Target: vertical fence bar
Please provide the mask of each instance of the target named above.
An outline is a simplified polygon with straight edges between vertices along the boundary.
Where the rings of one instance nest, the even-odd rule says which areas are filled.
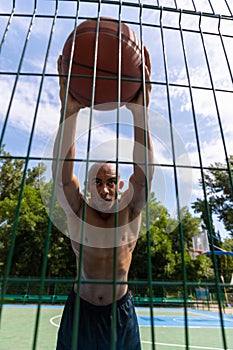
[[[64,108],[61,113],[60,129],[60,133],[58,143],[58,147],[56,156],[56,160],[54,174],[54,179],[52,191],[52,200],[50,206],[50,213],[53,212],[54,207],[55,203],[55,190],[57,182],[59,161],[61,160],[61,152],[62,142],[64,130],[65,120],[65,116],[66,110],[69,91],[69,87],[71,76],[72,63],[73,59],[75,43],[78,19],[79,7],[80,2],[77,0],[76,8],[73,33],[70,55],[69,60],[70,58],[69,65],[66,80],[66,88],[64,102]],[[78,292],[75,303],[75,308],[73,328],[72,349],[78,348],[77,347],[78,336],[76,330],[78,327],[78,322],[79,312],[77,312],[77,303],[79,305],[79,297]],[[48,231],[51,231],[51,219],[49,222],[50,227]],[[82,257],[82,249],[80,249],[80,254]],[[63,161],[71,161],[66,159]],[[79,258],[80,260],[80,255]]]
[[[113,293],[112,314],[111,337],[111,350],[116,350],[117,348],[117,302],[116,298],[117,294],[116,292],[118,280],[117,279],[118,248],[117,242],[118,232],[118,228],[119,220],[118,209],[119,205],[118,196],[117,194],[116,201],[116,209],[114,217],[114,250],[113,255],[114,253],[113,276]],[[122,21],[122,5],[121,0],[119,0],[118,23],[118,64],[117,66],[118,70],[117,75],[117,112],[116,119],[117,117],[116,130],[116,182],[118,187],[119,176],[118,172],[119,168],[119,126],[120,118],[121,96],[121,79],[122,51],[122,42],[121,38],[122,34],[122,27],[121,29]]]
[[[77,292],[75,306],[75,311],[73,331],[72,346],[72,350],[77,350],[78,338],[79,317],[80,313],[80,291],[81,283],[86,281],[82,281],[82,267],[83,247],[84,235],[86,215],[86,209],[87,205],[86,201],[87,195],[87,186],[85,186],[84,193],[84,201],[82,217],[81,237],[81,241],[79,254],[78,275],[78,279],[76,284],[77,286]],[[100,20],[101,0],[99,0],[98,5],[98,12],[96,22],[96,32],[94,54],[93,74],[92,83],[92,91],[90,111],[89,128],[88,134],[87,149],[87,153],[85,171],[85,184],[88,180],[88,169],[90,161],[91,138],[92,134],[93,114],[94,107],[95,103],[95,94],[97,74],[97,68],[98,48],[99,36]]]
[[[180,11],[179,23],[179,27],[183,52],[185,65],[186,73],[188,81],[188,86],[190,98],[192,113],[196,138],[198,152],[200,168],[201,173],[202,183],[205,201],[206,205],[206,209],[208,213],[208,218],[209,216],[209,208],[207,202],[207,197],[205,184],[204,175],[204,170],[203,166],[201,153],[201,149],[198,131],[196,116],[195,110],[194,103],[192,88],[190,76],[189,71],[187,56],[185,46],[184,38],[183,33],[181,19],[182,21],[182,11]],[[211,220],[209,220],[209,223],[211,223]]]
[[[149,186],[148,181],[149,177],[148,164],[148,150],[147,129],[147,125],[146,120],[147,116],[146,103],[146,87],[145,64],[145,58],[143,50],[144,50],[143,29],[143,19],[142,21],[143,13],[143,3],[139,0],[140,11],[139,15],[140,37],[141,46],[142,68],[142,78],[143,100],[144,101],[143,108],[143,118],[144,136],[145,150],[144,154],[145,158],[144,165],[146,181],[145,191],[146,203],[146,209],[145,207],[146,215],[146,228],[147,242],[148,270],[147,268],[148,274],[149,294],[150,304],[149,302],[150,309],[151,331],[151,344],[152,350],[155,350],[155,333],[154,326],[153,303],[153,299],[152,266],[151,255],[150,224],[150,210],[148,200],[149,202]]]
[[[26,177],[26,173],[29,159],[30,149],[30,143],[29,143],[27,155],[22,179],[20,189],[18,201],[16,209],[15,218],[12,234],[10,247],[5,271],[5,276],[3,281],[1,297],[0,316],[1,320],[2,307],[4,300],[4,295],[6,292],[7,287],[7,283],[9,276],[13,255],[15,244],[19,216],[20,214],[21,204],[23,196],[24,188]],[[2,146],[3,138],[4,136],[8,120],[12,104],[18,81],[23,60],[26,50],[27,46],[34,22],[37,10],[36,5],[36,1],[35,3],[34,12],[33,12],[29,27],[25,41],[18,68],[16,77],[11,95],[3,127],[1,135],[0,144],[0,149]],[[35,120],[33,126],[35,126]]]
[[[200,34],[206,61],[212,89],[214,98],[215,106],[219,124],[220,132],[222,140],[225,156],[229,174],[231,173],[230,165],[225,142],[221,120],[217,101],[215,89],[213,80],[210,67],[208,56],[205,44],[204,35],[202,29],[202,16],[200,13],[199,28]],[[216,257],[214,251],[214,241],[212,229],[211,228],[210,235],[210,239],[212,250],[212,256],[215,270],[216,280],[216,290],[218,301],[220,319],[222,335],[224,349],[227,349],[226,337],[225,333],[223,317],[221,303],[221,294],[220,287],[219,282],[220,284],[217,268],[217,264]]]
[[[61,113],[60,129],[60,133],[58,143],[58,147],[55,161],[56,159],[54,174],[54,179],[52,191],[52,199],[50,205],[50,212],[51,214],[54,208],[55,202],[55,191],[58,175],[58,165],[60,160],[61,152],[62,141],[63,137],[65,120],[65,116],[67,104],[71,74],[72,64],[74,52],[75,42],[77,27],[78,20],[79,6],[80,2],[77,0],[75,17],[73,34],[72,41],[71,45],[70,58],[66,82],[66,88],[64,102],[64,108]],[[79,319],[79,289],[77,295],[75,302],[75,311],[74,315],[72,345],[72,349],[77,349],[78,336],[77,332]],[[51,220],[49,220],[48,235],[51,230],[51,226],[52,224]],[[82,259],[82,247],[80,244],[80,253],[79,260]],[[80,286],[80,278],[78,278],[79,282],[78,286]],[[71,161],[66,159],[63,161]],[[78,277],[80,276],[78,270]]]
[[[4,42],[6,38],[8,32],[13,18],[15,11],[15,0],[14,0],[12,6],[12,10],[7,24],[3,35],[2,38],[0,45],[0,53],[1,55],[1,50]]]
[[[162,45],[163,55],[163,59],[165,70],[166,89],[167,95],[168,110],[170,129],[171,144],[172,152],[173,168],[175,184],[176,203],[177,207],[177,214],[179,226],[180,242],[181,247],[182,269],[183,281],[184,301],[184,305],[185,327],[185,331],[186,349],[189,350],[189,344],[188,323],[187,300],[188,297],[187,282],[186,266],[184,250],[184,238],[182,222],[180,203],[179,194],[178,179],[176,163],[175,147],[173,131],[173,124],[171,107],[170,96],[169,86],[168,69],[167,62],[165,45],[165,41],[163,27],[163,20],[162,11],[161,9],[160,18],[160,26]]]
[[[45,244],[43,261],[42,265],[41,280],[40,287],[38,304],[35,324],[34,333],[33,344],[32,348],[35,350],[37,342],[38,336],[38,330],[40,318],[40,314],[45,282],[49,248],[52,224],[52,220],[49,218],[46,237]],[[55,10],[51,27],[50,32],[44,63],[39,91],[37,99],[37,104],[36,104],[34,121],[33,130],[34,131],[35,123],[41,97],[47,63],[53,36],[55,24],[57,19],[58,9],[58,1],[56,1],[55,6]],[[55,200],[55,192],[53,188],[50,210],[50,213],[53,217],[53,212]],[[34,132],[33,132],[31,132],[30,139],[31,143]],[[28,157],[29,155],[31,153],[28,153]]]
[[[230,160],[229,156],[227,152],[227,149],[225,141],[223,129],[220,114],[218,107],[217,109],[217,113],[220,130],[221,135],[223,143],[224,150],[226,161],[229,179],[232,195],[233,197],[233,180],[231,168]],[[224,43],[223,37],[221,31],[221,16],[219,16],[218,31],[222,46],[226,61],[229,72],[231,78],[232,84],[233,82],[233,74],[229,61]],[[214,92],[216,106],[218,106],[217,103],[217,98],[215,93]],[[213,83],[213,82],[214,81],[210,82]]]
[[[193,120],[195,132],[199,160],[201,176],[202,188],[203,191],[205,208],[209,226],[208,229],[210,234],[211,240],[211,247],[215,274],[216,288],[218,296],[219,307],[221,320],[221,324],[223,324],[222,314],[221,310],[220,299],[219,280],[217,270],[217,264],[213,246],[214,245],[213,238],[213,232],[212,223],[206,189],[205,180],[204,168],[202,160],[201,149],[198,130],[196,115],[195,110],[191,83],[189,71],[187,58],[184,41],[183,33],[181,23],[181,17],[182,13],[180,13],[180,32],[183,51],[186,71],[188,81],[190,98],[192,111]],[[225,334],[223,330],[223,342],[226,350],[226,343]]]
[[[229,72],[232,82],[233,84],[233,72],[232,72],[228,56],[226,50],[224,42],[222,33],[221,32],[221,19],[222,21],[221,15],[219,15],[218,30],[219,35],[221,42],[225,57],[227,65]]]
[[[225,0],[225,3],[231,16],[233,16],[232,9],[231,11],[230,5],[229,5],[227,0]]]
[[[208,2],[213,14],[215,14],[215,12],[213,6],[211,2],[211,0],[208,0]]]
[[[13,101],[14,96],[19,78],[22,65],[28,42],[29,40],[32,29],[36,15],[37,9],[35,5],[34,10],[34,11],[31,17],[32,17],[30,22],[29,27],[24,44],[23,50],[21,56],[15,80],[12,90],[12,91],[6,115],[3,126],[0,139],[0,149],[2,146],[2,144],[6,128],[10,112]]]

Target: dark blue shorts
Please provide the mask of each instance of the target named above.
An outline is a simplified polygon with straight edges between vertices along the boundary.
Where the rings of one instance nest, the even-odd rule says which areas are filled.
[[[79,319],[78,350],[111,350],[111,337],[112,315],[112,305],[102,306],[95,306],[80,298]],[[121,299],[117,301],[116,312],[116,319],[117,341],[116,350],[141,350],[139,330],[137,318],[131,296],[128,291]],[[57,346],[56,350],[71,350],[72,346],[73,321],[76,295],[73,289],[72,290],[65,305],[58,334]]]

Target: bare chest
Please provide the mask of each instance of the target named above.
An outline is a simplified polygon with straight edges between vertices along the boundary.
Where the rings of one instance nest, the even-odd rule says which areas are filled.
[[[141,217],[140,215],[134,218],[130,217],[128,209],[126,208],[118,213],[107,215],[102,215],[91,208],[87,206],[85,210],[85,215],[82,207],[78,214],[74,214],[68,217],[68,226],[70,237],[73,240],[86,246],[98,248],[109,248],[126,245],[136,240],[138,237],[141,221]]]

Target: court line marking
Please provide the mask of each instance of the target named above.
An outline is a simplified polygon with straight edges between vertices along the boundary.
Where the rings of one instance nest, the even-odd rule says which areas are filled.
[[[202,315],[202,313],[194,312],[196,311],[192,312],[192,314],[200,316],[203,315],[203,319],[205,317],[209,318],[218,319],[220,318],[220,315],[219,314],[215,315],[212,315],[204,312]],[[233,318],[232,320],[231,317],[233,315],[229,314],[223,314],[223,320],[229,322],[227,321],[232,322],[233,322]]]
[[[186,348],[186,345],[176,344],[166,343],[162,343],[156,342],[154,343],[155,345],[166,346],[180,348]],[[192,349],[212,350],[222,350],[222,348],[218,348],[208,347],[189,345],[189,348]],[[53,316],[54,317],[50,318],[50,322],[52,326],[59,328],[59,324],[53,321],[55,320],[62,317],[62,314],[59,315]],[[151,341],[145,341],[141,340],[141,343],[149,344],[153,344],[152,343]],[[228,350],[233,350],[233,349],[228,348]]]
[[[51,317],[49,321],[52,326],[59,328],[60,323],[58,324],[55,322],[54,321],[55,319],[63,317],[61,313],[60,315],[58,315]],[[183,326],[171,325],[173,326],[161,325],[157,325],[154,327],[159,328],[168,328],[170,327],[175,328],[179,328]],[[203,328],[206,328],[210,329],[217,328],[219,327],[213,326],[206,326]],[[202,328],[202,326],[193,326],[189,325],[189,328]],[[140,328],[147,327],[149,326],[147,325],[139,325]],[[215,316],[208,316],[211,318],[218,318]],[[174,318],[174,321],[177,322],[178,322],[177,319]],[[226,328],[230,328],[231,330],[231,327],[224,327]],[[233,350],[233,349],[229,349],[229,350]],[[229,321],[233,322],[232,320]],[[219,350],[218,348],[215,349]],[[205,348],[208,349],[210,348]],[[227,319],[226,321],[228,321]],[[221,348],[220,350],[222,350]]]
[[[199,346],[189,345],[190,350],[191,349],[195,349],[210,350],[223,350],[223,348],[215,348],[211,347]],[[186,344],[184,345],[174,344],[168,343],[164,343],[154,342],[155,345],[167,346],[174,347],[186,348]],[[150,341],[145,341],[141,340],[142,343],[151,344],[153,343]],[[233,350],[233,349],[228,348],[227,350]]]
[[[49,320],[52,326],[59,328],[59,325],[61,324],[57,324],[56,322],[54,322],[55,319],[60,318],[63,316],[61,315],[57,315],[52,317],[51,316],[50,320]]]

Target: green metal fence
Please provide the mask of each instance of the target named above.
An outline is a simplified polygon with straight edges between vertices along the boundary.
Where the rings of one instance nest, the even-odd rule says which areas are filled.
[[[49,211],[49,216],[44,244],[44,253],[40,277],[34,279],[27,276],[12,276],[11,270],[17,245],[18,224],[20,220],[28,167],[40,161],[51,162],[44,154],[44,145],[53,135],[59,123],[58,75],[56,69],[56,61],[67,35],[82,21],[88,18],[104,16],[112,17],[127,24],[133,28],[150,52],[152,64],[151,127],[156,155],[155,164],[155,174],[163,174],[163,192],[158,184],[159,176],[154,178],[152,188],[159,200],[175,212],[175,217],[179,223],[179,239],[182,255],[181,281],[173,282],[160,282],[152,275],[152,258],[150,236],[150,207],[146,205],[147,244],[148,252],[146,281],[129,281],[129,286],[134,285],[136,290],[142,285],[147,286],[147,300],[150,306],[151,324],[151,347],[155,350],[156,327],[153,323],[154,290],[159,286],[166,289],[179,287],[182,292],[185,320],[184,334],[186,349],[189,349],[189,332],[187,308],[189,307],[189,290],[202,285],[187,280],[184,237],[181,212],[183,206],[191,207],[191,203],[199,196],[203,201],[215,277],[211,287],[215,291],[221,323],[222,341],[223,350],[228,348],[224,329],[222,301],[222,282],[219,277],[218,262],[214,253],[215,239],[213,225],[217,226],[223,235],[225,231],[218,218],[213,217],[209,203],[209,194],[206,185],[205,172],[213,168],[226,175],[230,191],[226,202],[232,203],[233,188],[231,151],[233,126],[231,117],[233,71],[233,14],[233,1],[175,1],[112,1],[108,0],[84,1],[21,1],[13,0],[0,2],[0,120],[1,132],[0,147],[4,146],[9,155],[1,155],[1,160],[10,159],[18,159],[23,161],[23,170],[8,254],[1,278],[1,306],[8,301],[6,296],[19,294],[25,297],[19,300],[25,302],[33,295],[38,306],[36,315],[32,349],[36,349],[39,329],[41,306],[43,302],[64,301],[65,293],[54,288],[50,299],[45,300],[45,287],[50,283],[60,288],[74,281],[63,276],[52,278],[47,275],[48,253],[50,245],[53,213],[55,205],[55,191],[53,187]],[[92,135],[89,131],[86,156],[78,158],[76,162],[86,164],[86,177],[89,163],[94,160],[89,158]],[[119,138],[120,113],[118,105],[116,139]],[[117,144],[116,149],[116,166],[126,163],[119,158]],[[1,217],[0,230],[7,224],[7,217]],[[115,324],[113,328],[112,349],[115,349]],[[37,286],[31,294],[28,289],[29,284]],[[95,110],[90,106],[90,121]],[[115,254],[114,269],[116,273],[117,254]],[[73,339],[73,349],[76,349],[77,339]],[[116,274],[112,284],[117,287]],[[78,291],[82,281],[78,280]],[[162,144],[165,150],[158,150]],[[150,164],[145,160],[147,170]],[[78,324],[78,311],[75,319]],[[221,165],[213,167],[215,162]],[[182,140],[180,147],[178,140]]]

